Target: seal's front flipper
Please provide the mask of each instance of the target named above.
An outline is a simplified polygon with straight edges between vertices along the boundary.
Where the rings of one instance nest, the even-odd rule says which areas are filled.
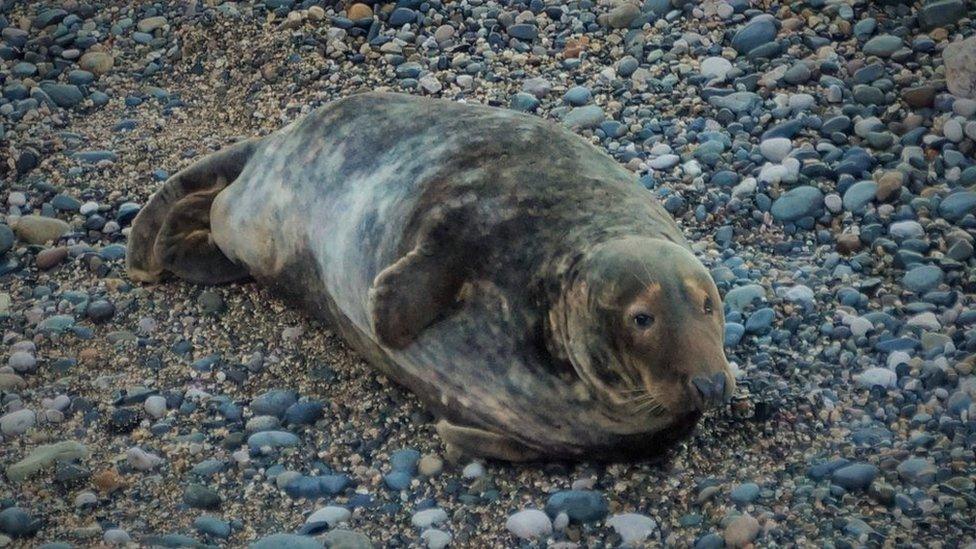
[[[441,438],[447,443],[449,456],[459,458],[464,456],[489,458],[515,462],[521,462],[537,460],[541,457],[540,453],[513,439],[481,429],[473,427],[460,426],[441,419],[435,427]]]
[[[419,246],[381,272],[376,278],[369,293],[371,316],[374,332],[382,344],[397,349],[406,347],[427,327],[448,311],[456,302],[464,277],[457,266],[429,250]]]
[[[132,279],[143,282],[156,282],[167,272],[195,283],[214,284],[227,282],[246,277],[248,273],[244,268],[231,262],[218,248],[211,237],[210,224],[210,207],[217,194],[237,178],[252,155],[259,140],[251,139],[225,148],[200,160],[171,177],[155,194],[134,219],[129,239],[127,258],[127,270]]]

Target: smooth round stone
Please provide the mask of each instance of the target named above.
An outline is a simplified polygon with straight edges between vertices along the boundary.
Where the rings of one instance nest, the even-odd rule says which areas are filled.
[[[55,241],[63,235],[67,233],[71,230],[70,226],[65,222],[59,219],[33,215],[27,215],[19,218],[13,226],[14,233],[22,240],[30,244],[40,245],[51,241]]]
[[[619,29],[623,29],[628,28],[631,24],[640,14],[640,9],[635,5],[631,3],[622,3],[614,8],[608,13],[607,22],[612,28]]]
[[[229,537],[231,533],[231,524],[227,521],[223,520],[218,517],[210,515],[202,515],[195,519],[193,525],[195,530],[203,534],[220,539],[225,539]]]
[[[892,223],[889,227],[889,235],[898,240],[911,239],[917,239],[924,238],[925,234],[924,228],[917,221],[909,220]]]
[[[480,463],[476,462],[472,462],[466,465],[462,471],[462,477],[469,480],[478,478],[482,477],[485,473],[484,466]]]
[[[0,224],[0,257],[12,248],[16,239],[15,235],[8,225]]]
[[[953,193],[944,198],[939,205],[939,215],[947,220],[955,222],[961,220],[965,215],[976,212],[976,191],[963,191]]]
[[[383,476],[383,479],[386,486],[391,490],[398,491],[408,489],[412,479],[411,475],[403,471],[394,471]]]
[[[524,112],[533,112],[539,107],[541,103],[538,98],[531,94],[523,92],[519,92],[514,94],[510,103],[510,108],[517,111]]]
[[[875,199],[877,191],[877,183],[873,181],[863,181],[853,184],[845,192],[843,198],[843,204],[845,209],[851,212],[855,212],[860,210]]]
[[[892,388],[896,386],[897,382],[897,374],[893,371],[886,368],[878,367],[874,367],[866,370],[859,375],[855,376],[858,385],[865,388],[870,388],[874,386],[878,386],[886,388]]]
[[[248,549],[325,549],[325,545],[320,541],[312,537],[293,534],[279,533],[264,537],[250,544]],[[330,544],[330,548],[338,545]]]
[[[281,418],[286,410],[297,401],[298,396],[295,391],[284,389],[273,389],[262,394],[251,401],[250,406],[253,413],[261,415],[269,415]]]
[[[757,519],[749,515],[741,515],[730,522],[725,528],[723,534],[726,545],[732,547],[746,547],[756,538],[760,531],[760,525]]]
[[[643,542],[653,534],[657,527],[656,521],[644,515],[633,513],[626,513],[614,515],[607,520],[606,524],[614,529],[621,538],[623,546],[637,546]]]
[[[433,525],[442,523],[448,519],[447,512],[440,508],[431,508],[419,511],[413,514],[411,518],[411,524],[418,528],[427,528]]]
[[[351,516],[351,512],[347,508],[338,506],[326,506],[314,511],[306,520],[306,524],[310,524],[324,522],[328,524],[330,528],[333,528],[341,523],[348,521]]]
[[[672,154],[665,154],[652,159],[648,163],[649,167],[656,170],[668,170],[678,165],[681,159],[678,155]]]
[[[777,137],[764,140],[760,144],[760,152],[765,158],[773,162],[779,162],[786,158],[792,150],[792,143],[790,139],[783,137]]]
[[[878,468],[873,465],[866,463],[854,463],[840,468],[834,471],[831,476],[831,480],[836,484],[848,490],[865,490],[877,476],[879,472]]]
[[[624,57],[618,62],[617,69],[617,74],[625,78],[630,77],[636,71],[639,66],[639,61],[632,56],[629,55]]]
[[[954,119],[948,119],[943,125],[942,131],[944,136],[949,140],[953,142],[961,142],[964,136],[963,127],[961,123]]]
[[[402,471],[412,476],[417,473],[417,464],[421,457],[420,452],[412,448],[404,448],[393,453],[390,457],[391,468],[395,471]]]
[[[428,454],[423,456],[418,463],[418,471],[420,475],[430,477],[435,476],[441,473],[443,469],[443,460],[435,455]]]
[[[356,549],[374,549],[372,542],[363,534],[355,531],[343,529],[335,529],[329,531],[321,538],[326,545],[331,548]],[[271,549],[270,545],[267,549]]]
[[[300,438],[294,434],[286,431],[261,431],[248,436],[247,443],[250,448],[259,449],[264,447],[277,448],[298,446],[301,442]]]
[[[32,536],[41,526],[40,522],[33,519],[28,512],[21,508],[17,507],[10,507],[0,511],[0,533],[5,534],[13,538],[20,538]]]
[[[553,527],[550,517],[544,512],[537,509],[527,509],[518,512],[508,517],[506,521],[506,528],[517,537],[523,539],[532,539],[548,537],[553,531]]]
[[[159,419],[166,415],[167,409],[167,403],[165,397],[158,395],[150,395],[144,402],[144,409],[150,416],[156,419]]]
[[[601,520],[606,516],[609,510],[606,498],[599,492],[588,490],[570,490],[554,493],[548,500],[545,509],[546,513],[553,518],[564,511],[572,521],[583,523],[594,522]]]
[[[521,23],[509,26],[507,29],[508,34],[513,38],[527,42],[534,41],[538,35],[538,30],[535,25]]]
[[[17,351],[12,353],[8,359],[7,364],[9,366],[16,372],[21,373],[29,373],[36,370],[37,362],[35,357],[30,352],[24,351]]]
[[[285,423],[292,425],[311,425],[320,419],[324,413],[324,408],[321,402],[313,400],[307,400],[293,403],[285,412]]]
[[[163,464],[165,460],[155,454],[145,451],[138,447],[132,447],[127,450],[126,455],[128,464],[137,470],[144,471],[149,471]]]
[[[541,99],[545,97],[551,92],[552,84],[547,79],[539,77],[535,77],[524,80],[522,84],[522,91]]]
[[[700,64],[700,71],[703,76],[715,79],[724,80],[729,71],[734,67],[731,62],[724,58],[715,56],[707,58]]]
[[[582,86],[576,86],[567,91],[563,96],[563,100],[568,104],[579,107],[584,105],[589,102],[592,97],[592,93],[589,88]]]
[[[22,434],[34,426],[36,421],[36,414],[32,409],[25,408],[20,410],[14,411],[0,417],[0,432],[9,436]]]
[[[450,533],[434,528],[426,529],[421,535],[421,539],[425,542],[427,549],[443,549],[449,546],[453,538],[453,537]]]
[[[735,487],[730,494],[730,499],[737,504],[743,505],[751,503],[759,497],[760,489],[758,485],[754,483],[744,483]]]
[[[932,265],[921,265],[913,268],[904,275],[901,282],[904,287],[909,290],[918,294],[923,294],[933,290],[943,281],[944,274],[939,267]]]
[[[114,528],[104,531],[103,540],[106,544],[113,546],[126,546],[132,542],[131,536],[125,530],[118,528]]]
[[[900,463],[897,468],[897,473],[902,480],[916,486],[923,487],[930,486],[935,480],[938,470],[932,462],[927,459],[921,458],[910,458]]]
[[[183,495],[183,501],[189,506],[195,508],[210,510],[218,508],[221,503],[221,498],[219,494],[212,489],[196,483],[187,485]]]
[[[588,129],[597,127],[607,118],[602,108],[596,105],[588,105],[586,106],[574,108],[562,118],[562,122],[571,128],[582,129]]]
[[[875,55],[881,57],[889,57],[903,46],[903,42],[901,38],[893,35],[883,34],[874,37],[864,44],[862,48],[863,53],[867,55]]]
[[[100,299],[91,302],[86,310],[86,316],[94,322],[103,322],[112,318],[115,313],[115,308],[113,304],[105,300]]]
[[[745,54],[758,47],[772,41],[777,36],[777,29],[774,18],[766,13],[755,17],[735,33],[731,42],[731,46],[741,54]]]
[[[38,446],[27,456],[19,462],[9,465],[6,469],[6,477],[13,482],[20,482],[41,471],[57,462],[64,462],[84,458],[88,453],[87,448],[82,444],[75,441],[62,441],[57,443]]]
[[[774,201],[771,207],[770,212],[775,219],[782,222],[796,221],[802,218],[811,216],[824,206],[824,195],[818,188],[810,186],[799,186],[783,194]]]

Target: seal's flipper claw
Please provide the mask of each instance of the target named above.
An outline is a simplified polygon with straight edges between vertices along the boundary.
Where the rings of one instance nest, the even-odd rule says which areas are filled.
[[[156,282],[167,272],[196,283],[217,284],[246,277],[248,273],[244,268],[233,263],[222,253],[213,241],[210,231],[210,207],[217,194],[236,179],[252,155],[259,140],[252,139],[225,148],[200,160],[171,177],[154,195],[133,221],[128,243],[127,270],[132,279],[142,282]]]
[[[461,456],[478,457],[517,462],[523,462],[541,459],[540,453],[513,439],[475,427],[460,426],[441,419],[435,426],[438,433],[447,445],[450,454],[459,461]]]
[[[459,290],[463,282],[463,277],[454,266],[437,255],[418,247],[381,272],[376,278],[369,294],[371,317],[374,332],[381,343],[392,348],[403,348],[410,344],[421,332],[449,310],[456,303]]]

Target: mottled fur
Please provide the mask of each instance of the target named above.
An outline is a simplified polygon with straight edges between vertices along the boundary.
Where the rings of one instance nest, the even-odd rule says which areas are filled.
[[[210,212],[209,262],[193,254],[153,256],[147,243],[159,239],[160,218],[176,215],[164,206],[181,203],[194,189],[173,195],[171,180],[136,220],[132,238],[131,273],[198,272],[190,263],[228,262],[338,328],[347,341],[378,368],[417,394],[437,416],[440,436],[466,453],[513,461],[546,457],[620,459],[655,455],[691,430],[701,413],[682,398],[688,376],[700,370],[728,371],[721,346],[721,316],[699,315],[701,295],[717,295],[707,272],[690,252],[675,222],[619,164],[563,127],[541,119],[511,111],[391,94],[369,93],[334,102],[248,147],[231,169],[210,156],[186,172],[214,170],[234,181],[215,196]],[[699,339],[679,337],[658,353],[669,360],[630,357],[596,320],[600,293],[628,291],[637,276],[641,284],[658,284],[669,300],[651,303],[666,310],[672,334],[695,333]],[[186,222],[189,232],[170,229],[169,235],[200,239],[200,222]],[[597,274],[625,274],[629,282],[606,284]],[[701,287],[695,293],[676,289],[688,281]]]

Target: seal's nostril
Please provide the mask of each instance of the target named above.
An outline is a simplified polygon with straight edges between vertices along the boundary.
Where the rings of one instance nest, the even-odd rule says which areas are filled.
[[[709,407],[713,403],[714,397],[714,387],[712,382],[707,376],[697,376],[692,379],[692,384],[701,396],[702,403]]]
[[[726,389],[726,377],[724,372],[719,372],[712,375],[713,382],[714,398],[716,401],[720,401],[724,400]]]

